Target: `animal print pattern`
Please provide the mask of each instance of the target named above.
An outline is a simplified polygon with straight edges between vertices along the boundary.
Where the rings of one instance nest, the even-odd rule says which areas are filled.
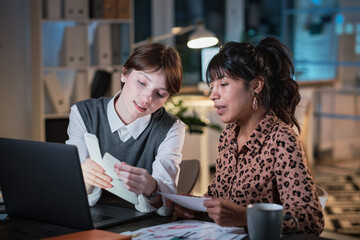
[[[250,204],[255,203],[276,203],[281,204],[284,208],[284,214],[290,214],[296,217],[299,223],[299,231],[318,235],[323,231],[324,225],[324,216],[310,171],[307,164],[303,149],[298,136],[291,127],[279,119],[273,114],[268,114],[256,128],[244,146],[237,146],[237,137],[240,129],[237,123],[228,124],[220,136],[218,150],[219,154],[216,163],[216,172],[212,183],[208,188],[208,192],[204,195],[228,199],[231,201],[245,207]],[[291,219],[283,223],[283,232],[290,232],[295,226],[295,222]]]

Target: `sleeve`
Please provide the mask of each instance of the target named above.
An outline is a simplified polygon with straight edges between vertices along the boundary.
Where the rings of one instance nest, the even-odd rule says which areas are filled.
[[[305,154],[298,136],[290,130],[282,133],[277,133],[279,137],[276,143],[278,147],[276,155],[276,161],[274,167],[277,184],[280,200],[284,208],[284,214],[290,214],[298,219],[299,227],[298,231],[316,235],[320,235],[324,228],[324,217],[321,205],[316,191],[316,187],[307,164]],[[284,221],[283,230],[285,232],[290,232],[295,226],[294,220],[287,220],[289,221]]]
[[[182,159],[182,150],[184,142],[185,134],[185,129],[186,125],[181,121],[177,120],[170,129],[165,138],[158,148],[158,152],[152,166],[153,170],[152,176],[157,182],[159,186],[161,192],[168,193],[177,193],[177,186],[179,175],[179,165]],[[144,197],[143,195],[139,195],[139,204],[135,206],[136,209],[142,212],[156,211],[159,215],[166,216],[172,213],[172,206],[166,206],[166,198],[163,198],[163,206],[158,209],[154,208]]]
[[[74,145],[77,146],[78,151],[80,160],[82,162],[86,161],[85,160],[89,155],[84,138],[84,133],[88,132],[87,131],[86,127],[78,109],[76,105],[71,106],[71,110],[69,118],[69,125],[67,131],[69,138],[65,143],[70,145]],[[96,187],[95,187],[92,193],[88,195],[88,201],[90,206],[94,206],[101,196],[101,189]]]
[[[85,124],[76,105],[72,105],[69,118],[69,124],[67,130],[68,135],[69,139],[65,142],[66,144],[78,146],[77,147],[79,153],[79,157],[81,162],[84,162],[85,160],[89,155],[84,138],[84,135],[87,131]]]

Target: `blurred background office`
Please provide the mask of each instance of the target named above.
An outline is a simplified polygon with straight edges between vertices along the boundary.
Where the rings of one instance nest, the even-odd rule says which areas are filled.
[[[73,69],[68,66],[55,67],[44,62],[50,57],[43,52],[54,54],[49,44],[56,41],[53,23],[71,26],[79,24],[86,26],[90,36],[96,26],[109,23],[121,26],[121,34],[126,34],[128,54],[133,50],[134,44],[145,40],[150,42],[162,35],[170,33],[176,27],[187,27],[196,25],[199,21],[220,40],[218,44],[209,48],[192,49],[187,46],[187,42],[195,30],[189,31],[182,34],[173,34],[160,42],[175,46],[179,51],[184,65],[184,77],[182,90],[180,96],[185,106],[189,108],[188,114],[195,114],[206,121],[223,126],[212,110],[212,105],[208,98],[208,89],[204,81],[203,72],[207,62],[223,43],[230,41],[243,41],[258,42],[262,37],[274,36],[287,45],[292,50],[295,69],[295,79],[299,82],[302,99],[297,111],[297,115],[303,127],[301,137],[304,144],[307,157],[316,179],[320,182],[323,177],[351,177],[353,182],[345,183],[341,181],[342,188],[348,184],[358,189],[360,178],[356,178],[360,162],[360,2],[351,0],[155,0],[130,0],[130,14],[126,20],[100,20],[87,17],[74,23],[64,18],[63,12],[58,19],[47,20],[43,8],[48,1],[36,0],[14,0],[10,1],[0,0],[0,136],[44,141],[49,140],[50,132],[55,128],[66,134],[66,119],[68,113],[54,114],[49,106],[47,93],[42,91],[44,83],[42,79],[45,72],[63,72]],[[202,185],[206,186],[211,174],[210,170],[216,159],[218,131],[204,127],[202,134],[188,134],[184,149],[184,159],[197,158],[202,160]],[[347,237],[360,237],[359,222],[359,208],[348,205],[352,215],[351,219],[346,223],[332,221],[329,212],[327,225],[335,232],[347,234]],[[88,64],[76,68],[76,72],[85,73],[90,83],[94,78],[90,76],[99,68],[120,70],[121,63],[107,66],[95,65],[89,57]],[[359,190],[345,194],[349,201],[360,201]],[[70,81],[62,86],[67,97],[72,94],[74,83]],[[350,226],[348,232],[342,232],[335,225],[346,225]],[[61,5],[69,1],[58,0]],[[87,1],[90,10],[92,1]],[[203,191],[203,187],[199,186],[199,192]]]

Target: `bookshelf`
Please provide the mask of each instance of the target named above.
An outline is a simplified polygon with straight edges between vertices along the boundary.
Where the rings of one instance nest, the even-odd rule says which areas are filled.
[[[108,72],[111,78],[104,81],[100,80],[97,84],[107,84],[106,91],[100,94],[110,96],[120,90],[120,74],[122,66],[130,55],[134,36],[133,23],[133,0],[33,0],[31,6],[31,29],[32,81],[33,103],[36,108],[33,114],[33,139],[41,141],[58,141],[48,137],[56,135],[56,131],[66,132],[66,127],[71,106],[76,102],[91,97],[94,89],[92,89],[93,81],[98,72]]]

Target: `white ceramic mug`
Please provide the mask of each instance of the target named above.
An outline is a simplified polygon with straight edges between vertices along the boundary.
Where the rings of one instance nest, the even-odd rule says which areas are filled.
[[[283,214],[284,210],[282,205],[271,203],[258,203],[256,204],[252,204],[247,206],[247,223],[249,239],[252,240],[277,240],[281,238],[281,234],[282,226],[284,220],[293,219],[296,224],[296,229],[293,231],[296,232],[298,228],[298,221],[294,216],[288,215]]]

